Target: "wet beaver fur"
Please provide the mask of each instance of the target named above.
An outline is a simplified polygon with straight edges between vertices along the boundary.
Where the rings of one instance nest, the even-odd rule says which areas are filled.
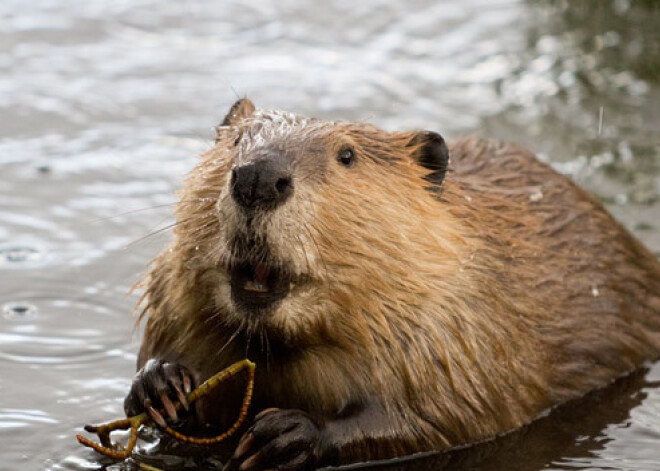
[[[146,324],[135,380],[124,405],[129,415],[146,409],[159,423],[177,418],[170,404],[197,383],[247,355],[259,365],[249,426],[232,445],[240,469],[297,469],[389,457],[477,442],[523,426],[551,407],[608,384],[660,353],[660,262],[612,218],[596,200],[518,145],[466,137],[447,146],[441,136],[432,132],[386,132],[368,124],[316,120],[283,112],[258,110],[246,99],[236,102],[218,130],[216,144],[189,175],[180,194],[174,240],[154,261],[145,285],[142,317]],[[234,421],[243,394],[239,382],[197,407],[197,427],[206,422],[222,428]]]

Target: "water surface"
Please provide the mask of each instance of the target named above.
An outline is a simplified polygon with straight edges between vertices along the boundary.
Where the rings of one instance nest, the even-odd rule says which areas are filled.
[[[260,2],[258,7],[235,1],[156,2],[152,0],[110,1],[3,0],[0,4],[0,462],[0,469],[97,469],[109,464],[73,442],[83,423],[119,418],[133,372],[140,335],[134,334],[132,311],[137,296],[127,294],[168,239],[167,225],[171,223],[173,193],[199,153],[211,146],[213,129],[237,96],[249,95],[260,107],[281,108],[322,118],[365,120],[388,129],[429,128],[453,138],[473,131],[485,136],[521,141],[598,196],[623,224],[660,255],[660,7],[652,0],[583,0],[579,2],[505,0],[313,2]],[[443,457],[426,458],[427,468],[449,463],[452,469],[660,470],[660,364],[651,365],[616,386],[571,405],[503,441]]]

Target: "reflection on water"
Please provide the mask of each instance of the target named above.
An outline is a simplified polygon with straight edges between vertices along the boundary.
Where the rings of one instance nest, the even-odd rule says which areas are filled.
[[[159,230],[171,223],[172,193],[198,154],[210,145],[213,127],[236,96],[247,94],[260,106],[282,108],[324,118],[366,120],[389,129],[427,127],[451,136],[477,131],[483,135],[521,141],[597,195],[622,222],[660,255],[660,5],[652,0],[523,1],[519,0],[414,1],[398,4],[382,0],[316,3],[313,9],[300,1],[261,2],[258,7],[235,1],[218,2],[95,1],[73,3],[7,0],[0,4],[0,290],[0,432],[2,469],[98,469],[112,464],[75,445],[73,437],[84,422],[98,422],[122,415],[122,401],[133,373],[137,341],[130,312],[137,298],[125,295],[169,236]],[[453,469],[589,469],[650,470],[660,467],[660,365],[654,364],[606,390],[566,406],[513,435],[469,449],[390,465],[392,469],[446,467]],[[152,441],[140,451],[145,457],[171,450]],[[196,466],[190,458],[167,458],[173,467]],[[217,469],[219,464],[209,459],[195,462],[205,469]]]

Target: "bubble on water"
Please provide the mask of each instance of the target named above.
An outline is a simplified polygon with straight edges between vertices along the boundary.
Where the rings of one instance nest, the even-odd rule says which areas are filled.
[[[628,194],[624,193],[620,193],[615,196],[615,203],[618,205],[625,205],[629,202],[629,198]]]
[[[650,231],[656,228],[655,227],[655,226],[646,222],[639,222],[635,224],[634,229],[638,231]]]
[[[627,13],[630,8],[630,0],[615,0],[613,3],[613,8],[616,14],[621,15]]]
[[[604,47],[614,47],[619,45],[621,41],[621,37],[619,33],[615,31],[608,31],[602,35],[603,43]]]
[[[10,302],[3,305],[2,311],[5,318],[10,319],[24,319],[32,317],[36,315],[38,311],[37,307],[33,305],[26,302]]]
[[[625,140],[621,140],[617,146],[617,150],[620,158],[623,163],[628,164],[634,161],[634,155],[631,148],[630,144]]]
[[[560,49],[561,45],[560,40],[556,37],[548,35],[545,35],[540,37],[537,41],[536,46],[537,51],[542,54],[548,54],[553,53]]]
[[[40,250],[30,247],[13,246],[11,247],[4,247],[0,248],[0,263],[4,262],[9,263],[26,262],[38,260],[43,256]]]
[[[41,164],[36,166],[36,169],[39,174],[47,174],[51,173],[52,169],[52,167],[48,164]]]
[[[614,154],[611,152],[605,152],[601,154],[593,155],[590,159],[589,165],[593,168],[599,168],[605,166],[611,165],[615,160]]]

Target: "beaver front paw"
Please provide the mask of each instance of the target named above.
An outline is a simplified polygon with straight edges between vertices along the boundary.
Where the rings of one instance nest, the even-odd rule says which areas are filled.
[[[146,411],[151,419],[159,425],[165,427],[168,421],[173,424],[179,421],[179,415],[173,403],[180,402],[185,410],[188,410],[189,406],[186,400],[186,396],[197,384],[197,376],[181,365],[174,363],[151,359],[136,373],[129,393],[124,402],[124,409],[127,416],[133,416]]]
[[[240,471],[251,471],[259,469],[274,469],[292,471],[297,471],[311,469],[315,466],[316,457],[315,450],[319,440],[319,429],[306,413],[299,410],[266,409],[256,416],[254,424],[248,429],[241,439],[235,451],[234,458],[241,462]]]

